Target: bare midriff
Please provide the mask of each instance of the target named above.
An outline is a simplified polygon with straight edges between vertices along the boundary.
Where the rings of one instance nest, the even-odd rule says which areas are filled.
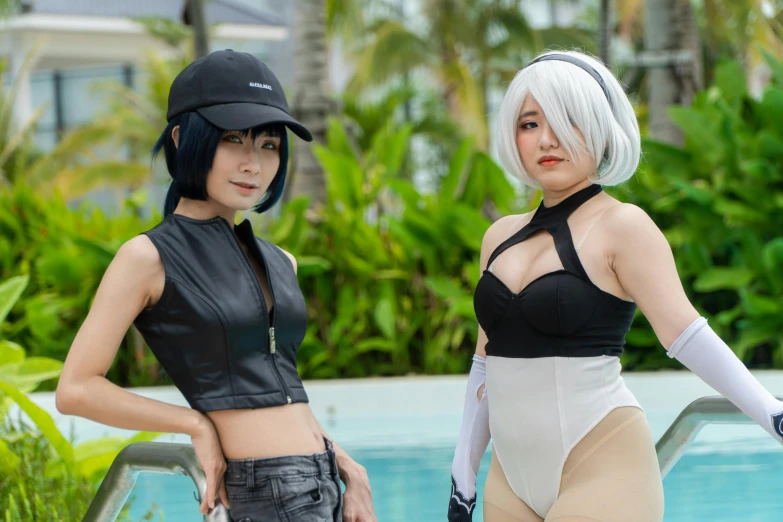
[[[320,427],[307,403],[295,403],[287,405],[255,409],[229,410],[212,411],[207,413],[216,428],[225,457],[234,460],[254,459],[296,455],[309,455],[325,451],[325,445]]]

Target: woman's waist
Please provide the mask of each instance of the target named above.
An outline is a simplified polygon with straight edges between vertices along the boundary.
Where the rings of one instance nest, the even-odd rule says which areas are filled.
[[[522,393],[526,395],[551,392],[575,394],[610,391],[624,386],[619,358],[603,355],[592,357],[547,357],[527,359],[487,356],[487,389],[498,389],[501,394],[505,389],[509,394]]]
[[[223,410],[208,412],[207,415],[213,423],[219,436],[224,455],[228,459],[258,459],[297,455],[310,455],[326,451],[322,431],[307,403],[296,403],[282,406],[252,409]]]
[[[323,436],[322,441],[325,448],[322,452],[300,455],[289,455],[274,457],[268,457],[248,459],[227,459],[226,481],[230,482],[245,483],[252,472],[254,481],[275,477],[291,477],[292,473],[303,475],[337,476],[336,457],[333,448],[332,443]]]
[[[620,374],[620,365],[616,358],[608,356],[603,357],[584,359],[553,358],[528,360],[487,359],[487,391],[490,419],[503,424],[503,417],[509,417],[509,422],[519,428],[518,423],[531,427],[546,428],[563,424],[579,426],[593,422],[618,406],[638,406],[638,402],[626,386]]]

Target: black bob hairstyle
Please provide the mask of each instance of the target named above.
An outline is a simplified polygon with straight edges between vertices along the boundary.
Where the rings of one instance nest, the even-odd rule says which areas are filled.
[[[173,180],[169,188],[164,205],[164,217],[170,215],[176,207],[181,197],[205,201],[207,197],[206,178],[212,167],[216,150],[226,131],[212,124],[196,112],[186,112],[172,119],[155,144],[152,151],[153,160],[163,150],[168,171]],[[250,134],[253,139],[263,134],[281,138],[280,149],[280,166],[270,185],[260,201],[252,210],[258,213],[263,213],[274,205],[282,195],[286,176],[288,159],[288,145],[285,127],[281,124],[268,124],[240,131],[244,135]],[[176,146],[171,135],[173,128],[179,125],[179,147]]]

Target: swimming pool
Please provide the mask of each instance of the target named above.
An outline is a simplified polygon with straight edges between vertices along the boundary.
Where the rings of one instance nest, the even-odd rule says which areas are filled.
[[[375,508],[380,522],[444,522],[450,490],[450,466],[460,422],[466,381],[465,376],[351,380],[305,383],[314,413],[331,436],[368,470],[373,490]],[[757,426],[714,425],[706,428],[664,481],[666,522],[716,521],[775,521],[783,510],[783,487],[780,472],[783,467],[783,449]],[[686,405],[699,397],[716,394],[688,371],[624,375],[627,384],[645,410],[656,441]],[[152,521],[174,522],[200,520],[192,480],[186,477],[141,474],[132,495],[131,514],[136,522],[152,509]],[[33,394],[33,400],[52,414],[60,429],[67,434],[72,425],[78,441],[100,436],[132,433],[61,415],[55,411],[53,394]],[[186,404],[174,388],[134,389],[139,394],[177,404]],[[783,395],[783,372],[754,372],[764,386],[777,395]],[[479,483],[483,484],[489,465],[487,452],[480,472]],[[166,436],[163,441],[190,442],[185,436]],[[474,521],[483,520],[480,493]]]
[[[783,467],[783,451],[755,453],[698,453],[684,456],[664,481],[666,522],[727,522],[732,521],[757,522],[777,520],[783,509],[783,498],[780,471]],[[450,470],[453,447],[409,447],[396,448],[353,450],[353,456],[367,467],[373,489],[374,503],[379,522],[444,522],[450,490]],[[151,505],[156,504],[163,513],[165,522],[199,520],[197,504],[193,497],[195,489],[191,480],[185,477],[166,477],[142,474],[134,491],[135,498],[131,512],[134,520],[141,520]],[[483,460],[480,480],[482,484],[489,466],[489,452]],[[473,521],[483,521],[480,495]],[[161,520],[153,516],[152,521]]]

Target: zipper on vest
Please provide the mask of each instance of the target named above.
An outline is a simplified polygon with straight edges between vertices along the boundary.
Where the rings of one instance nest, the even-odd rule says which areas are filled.
[[[279,384],[283,390],[286,396],[287,403],[291,405],[292,401],[291,394],[282,377],[277,366],[276,361],[276,356],[274,350],[269,356],[274,372]],[[270,327],[270,331],[272,330]]]
[[[260,257],[263,264],[273,304],[272,314],[272,318],[269,330],[269,344],[271,364],[277,380],[286,396],[287,404],[292,403],[291,393],[284,381],[277,367],[275,358],[276,349],[274,331],[274,326],[276,318],[277,305],[274,293],[274,289],[268,265],[264,255],[261,253]],[[249,257],[242,248],[241,242],[233,230],[228,230],[230,234],[239,247],[241,257],[243,258],[254,282],[263,310],[265,318],[268,318],[269,312],[265,301],[260,283],[251,265]],[[253,236],[254,246],[260,253],[260,248]],[[228,223],[225,223],[226,227],[229,227]],[[225,222],[221,218],[220,222]],[[248,245],[249,249],[253,247]]]

